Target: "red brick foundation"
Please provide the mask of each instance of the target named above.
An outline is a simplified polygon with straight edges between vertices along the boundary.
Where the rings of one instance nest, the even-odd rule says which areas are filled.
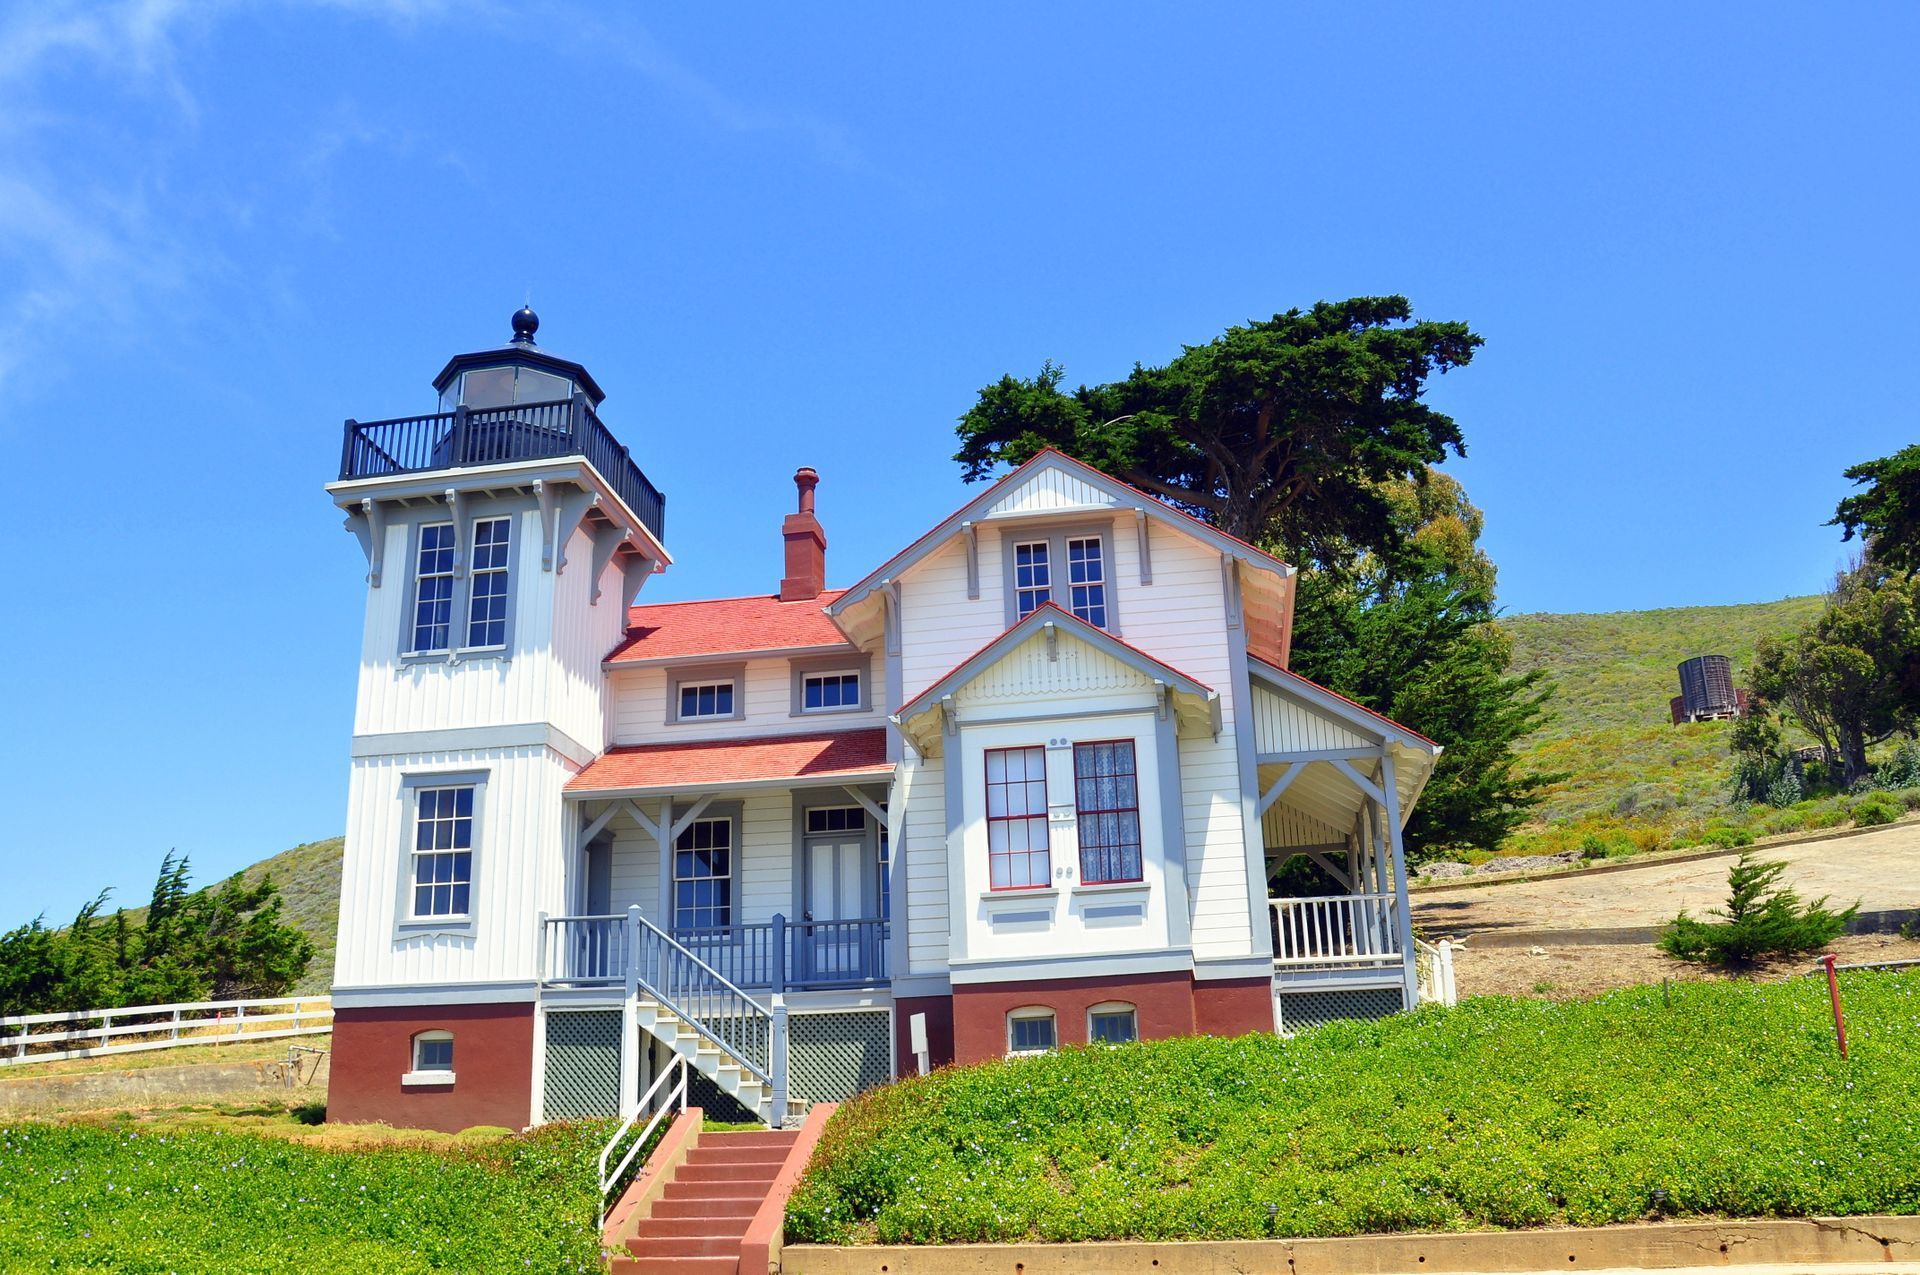
[[[1196,981],[1193,987],[1195,1024],[1197,1031],[1204,1035],[1234,1037],[1254,1032],[1274,1032],[1275,1024],[1272,980],[1264,978],[1245,980],[1218,980]]]
[[[950,996],[900,997],[895,1004],[895,1040],[896,1050],[895,1075],[902,1077],[918,1075],[918,1063],[912,1048],[911,1017],[918,1013],[926,1013],[930,1068],[951,1064],[955,1059],[954,1036],[954,998]]]
[[[1004,1056],[1008,1051],[1007,1015],[1012,1010],[1039,1005],[1054,1010],[1059,1045],[1085,1044],[1088,1038],[1088,1009],[1106,1001],[1134,1005],[1138,1030],[1142,1040],[1194,1034],[1197,1028],[1195,987],[1190,974],[1182,970],[1164,973],[955,986],[953,1000],[955,1061],[966,1063]],[[1266,1029],[1272,1026],[1270,1010]]]
[[[334,1016],[327,1117],[336,1122],[382,1122],[397,1126],[454,1132],[480,1124],[522,1129],[531,1119],[534,1007],[531,1003],[438,1006],[424,1005],[337,1009]],[[412,1038],[419,1032],[438,1029],[451,1032],[454,1038],[453,1085],[403,1086],[400,1078],[412,1068]]]

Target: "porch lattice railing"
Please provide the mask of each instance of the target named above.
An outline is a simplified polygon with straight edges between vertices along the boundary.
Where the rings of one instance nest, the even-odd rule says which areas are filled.
[[[1394,965],[1403,962],[1397,897],[1386,892],[1349,895],[1270,899],[1276,967],[1342,964]]]

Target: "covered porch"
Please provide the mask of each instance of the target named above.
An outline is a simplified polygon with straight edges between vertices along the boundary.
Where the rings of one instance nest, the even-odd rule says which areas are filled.
[[[889,806],[893,774],[882,730],[612,749],[571,781],[564,814],[572,838],[564,885],[569,911],[539,918],[538,970],[543,985],[554,988],[619,987],[642,956],[637,932],[642,918],[737,989],[772,993],[853,991],[885,987],[893,967]]]
[[[1411,928],[1401,831],[1440,754],[1439,745],[1296,675],[1256,663],[1253,672],[1260,819],[1269,885],[1268,916],[1274,955],[1275,987],[1283,1029],[1290,1018],[1297,1023],[1411,1008],[1420,998],[1416,945]],[[1311,871],[1300,872],[1296,859],[1311,865]]]

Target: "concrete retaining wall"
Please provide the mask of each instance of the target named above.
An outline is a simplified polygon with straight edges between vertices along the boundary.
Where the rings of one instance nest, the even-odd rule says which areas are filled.
[[[1289,1275],[1420,1275],[1627,1269],[1655,1270],[1793,1264],[1786,1269],[1832,1263],[1920,1263],[1920,1217],[1863,1216],[1854,1218],[1662,1223],[1593,1228],[1290,1240],[1165,1243],[833,1247],[790,1245],[781,1253],[781,1275],[1244,1275],[1248,1272],[1280,1272]]]
[[[41,1076],[23,1076],[0,1079],[0,1118],[29,1118],[71,1112],[124,1110],[286,1097],[303,1102],[326,1100],[326,1055],[300,1054],[292,1065],[283,1059],[186,1065]]]

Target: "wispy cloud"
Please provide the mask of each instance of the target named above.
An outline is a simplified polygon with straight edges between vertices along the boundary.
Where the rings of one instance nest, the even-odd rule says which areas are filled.
[[[337,168],[350,152],[371,147],[399,154],[424,154],[473,180],[457,148],[399,122],[364,117],[349,96],[316,118],[308,138],[283,150],[282,169],[244,192],[190,188],[181,171],[201,141],[203,109],[194,61],[222,23],[239,15],[257,21],[262,8],[232,0],[120,0],[99,5],[56,1],[18,6],[0,20],[0,387],[62,345],[108,337],[164,306],[192,305],[194,290],[233,271],[224,244],[263,221],[260,200],[279,201],[292,233],[332,237]],[[282,0],[278,8],[328,11],[406,31],[453,22],[548,48],[613,71],[620,68],[721,131],[779,137],[827,166],[879,177],[848,129],[811,113],[756,102],[700,74],[672,54],[647,28],[616,10],[554,0],[504,5],[494,0]]]

